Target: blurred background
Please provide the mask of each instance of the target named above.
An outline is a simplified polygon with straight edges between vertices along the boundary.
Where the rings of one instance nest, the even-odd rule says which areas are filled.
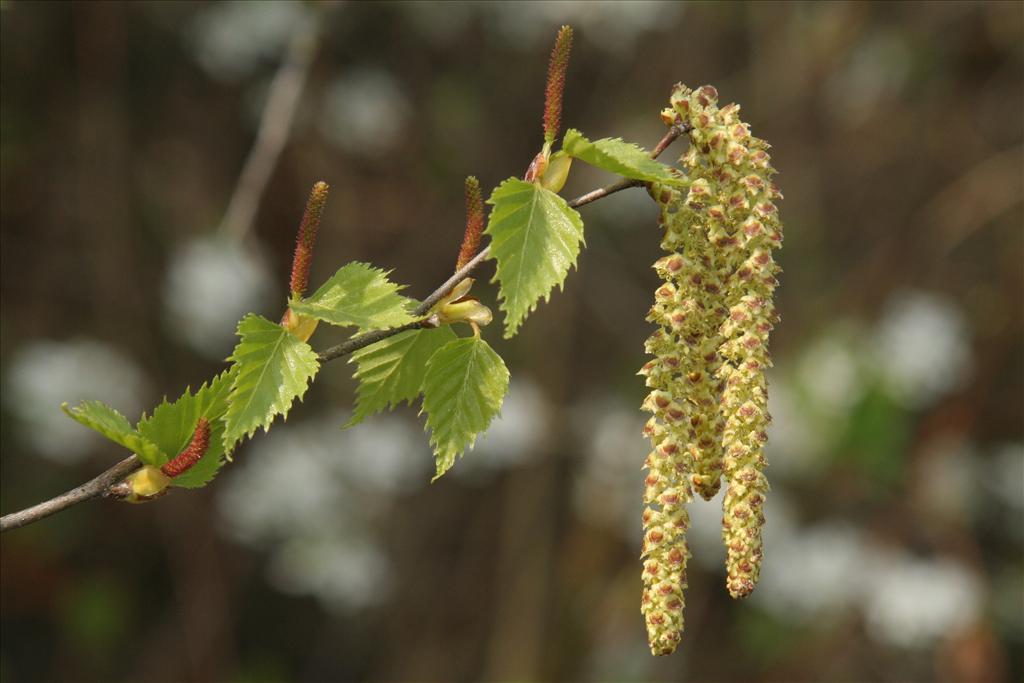
[[[332,186],[314,266],[314,284],[351,259],[374,262],[422,298],[450,274],[462,236],[462,178],[475,173],[487,189],[524,170],[539,146],[546,59],[559,24],[576,27],[563,122],[592,137],[617,136],[651,147],[665,131],[658,115],[674,83],[713,84],[773,146],[786,234],[773,353],[766,560],[755,595],[737,603],[724,590],[719,501],[695,503],[684,643],[671,658],[651,658],[639,609],[643,381],[638,378],[659,253],[655,206],[641,190],[626,191],[582,209],[588,246],[564,287],[508,342],[494,324],[485,335],[505,357],[514,378],[500,420],[446,477],[430,486],[432,461],[415,408],[403,408],[342,432],[352,401],[351,365],[329,363],[286,423],[246,444],[210,487],[131,507],[97,500],[2,537],[0,680],[19,681],[1004,681],[1024,679],[1024,407],[1022,159],[1024,9],[1020,3],[663,3],[657,2],[435,3],[6,3],[0,4],[2,225],[2,512],[16,510],[80,484],[125,455],[61,414],[60,402],[99,398],[131,417],[219,372],[241,314],[281,315],[294,233],[311,184],[322,178]],[[613,180],[578,163],[563,194],[570,198]],[[496,309],[488,264],[476,289]],[[343,337],[321,328],[311,343],[322,349]]]

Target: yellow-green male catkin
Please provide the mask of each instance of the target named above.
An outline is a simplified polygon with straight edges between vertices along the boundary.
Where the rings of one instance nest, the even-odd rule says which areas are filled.
[[[651,390],[642,407],[653,415],[643,429],[653,447],[644,463],[648,471],[645,483],[643,522],[644,534],[642,550],[644,586],[641,605],[647,628],[650,647],[654,655],[672,654],[680,640],[683,627],[684,590],[687,584],[686,564],[690,554],[686,540],[689,518],[685,507],[692,499],[690,478],[693,466],[693,457],[687,449],[689,438],[689,412],[683,391],[685,380],[678,374],[683,364],[672,329],[672,316],[685,310],[678,287],[670,280],[658,287],[648,319],[660,325],[647,342],[647,350],[655,357],[640,370]],[[660,223],[667,225],[671,219],[671,210],[678,209],[681,198],[678,192],[664,190],[665,201],[661,203]],[[663,266],[662,270],[682,269],[682,257],[677,255],[678,260]],[[655,188],[655,192],[661,195],[661,188]]]
[[[654,447],[647,460],[644,556],[644,591],[642,610],[646,618],[650,645],[655,655],[672,653],[681,636],[683,595],[686,584],[685,565],[689,553],[685,538],[688,518],[684,505],[691,501],[693,489],[709,499],[718,491],[722,468],[721,435],[722,427],[719,410],[720,382],[716,375],[718,367],[718,327],[726,312],[713,256],[701,216],[684,204],[684,194],[672,187],[656,185],[650,189],[658,204],[663,249],[669,253],[653,265],[662,281],[647,319],[660,325],[646,343],[646,351],[655,357],[640,370],[650,391],[643,407],[654,415],[644,428]]]
[[[722,470],[721,434],[723,427],[719,409],[721,383],[717,376],[719,361],[718,349],[719,343],[718,329],[727,314],[713,250],[709,242],[702,214],[685,205],[680,191],[663,186],[653,186],[652,191],[661,208],[663,237],[661,247],[670,254],[656,261],[654,268],[673,294],[671,299],[662,298],[660,289],[648,320],[659,323],[662,328],[648,341],[647,351],[656,357],[641,370],[649,387],[668,391],[685,406],[688,422],[685,447],[694,462],[690,478],[694,489],[708,500],[718,492]]]
[[[688,549],[685,535],[689,521],[686,508],[695,490],[708,500],[716,494],[723,474],[727,484],[723,505],[723,536],[727,551],[727,587],[734,598],[749,595],[757,582],[762,554],[763,503],[768,488],[763,451],[768,421],[765,369],[772,365],[767,350],[768,336],[776,319],[772,299],[778,270],[771,253],[782,244],[781,227],[774,201],[782,197],[773,183],[767,143],[751,136],[735,105],[717,107],[717,91],[709,85],[694,91],[677,84],[663,118],[668,125],[682,126],[689,131],[690,146],[681,159],[686,181],[683,189],[653,184],[650,191],[658,204],[663,250],[668,253],[653,265],[662,281],[647,319],[659,326],[645,344],[653,358],[640,370],[650,391],[642,407],[653,414],[643,430],[654,446],[645,463],[648,472],[644,501],[644,588],[642,606],[653,654],[671,654],[681,638]]]
[[[727,488],[723,504],[723,537],[727,550],[727,586],[732,597],[744,597],[753,590],[759,575],[762,553],[763,502],[769,486],[763,472],[766,463],[763,452],[769,420],[765,371],[771,364],[766,342],[776,319],[772,300],[778,270],[771,251],[781,246],[782,234],[775,201],[782,197],[773,182],[767,143],[751,135],[747,125],[738,119],[739,105],[717,106],[717,91],[709,85],[693,91],[679,84],[672,93],[671,108],[662,113],[668,123],[689,122],[691,145],[681,161],[691,181],[685,202],[687,207],[706,216],[707,237],[715,255],[715,269],[723,289],[726,315],[718,328],[721,392],[723,465]]]

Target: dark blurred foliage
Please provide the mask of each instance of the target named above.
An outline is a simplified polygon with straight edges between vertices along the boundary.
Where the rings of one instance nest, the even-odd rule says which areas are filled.
[[[720,564],[693,561],[681,652],[658,661],[647,655],[639,609],[639,467],[643,457],[640,367],[658,250],[653,206],[636,190],[584,208],[588,246],[562,292],[540,307],[512,342],[487,331],[514,374],[539,390],[545,437],[477,478],[455,475],[429,486],[425,451],[415,449],[414,484],[397,491],[363,493],[357,515],[388,560],[389,588],[362,604],[328,602],[314,589],[288,593],[268,577],[269,558],[288,536],[246,542],[225,531],[225,509],[245,491],[246,445],[212,486],[136,507],[94,501],[2,538],[2,680],[264,681],[393,680],[996,681],[1024,678],[1021,490],[1022,382],[1022,50],[1024,14],[1020,3],[637,3],[346,3],[318,16],[323,39],[290,137],[260,203],[249,246],[260,244],[276,288],[258,304],[267,316],[281,312],[294,231],[310,185],[320,178],[332,185],[314,266],[314,283],[351,259],[391,267],[413,296],[424,296],[451,273],[461,235],[463,177],[475,173],[486,188],[523,171],[540,145],[543,81],[550,42],[562,22],[577,26],[563,119],[592,137],[618,136],[650,146],[664,133],[658,115],[674,82],[712,83],[773,146],[786,233],[778,303],[783,321],[772,337],[778,384],[806,394],[797,412],[776,413],[777,444],[798,423],[823,434],[808,466],[787,476],[786,451],[772,451],[774,495],[788,506],[792,543],[766,547],[786,564],[767,565],[760,591],[776,592],[781,571],[813,602],[826,589],[854,597],[802,612],[778,608],[778,594],[736,603],[725,594]],[[282,9],[254,4],[4,2],[0,7],[2,224],[3,512],[19,509],[84,481],[121,456],[96,441],[78,458],[41,457],[21,421],[12,375],[20,353],[43,340],[93,339],[139,367],[145,407],[203,381],[221,366],[183,342],[167,322],[165,281],[174,253],[217,228],[255,134],[261,99],[281,57],[288,30],[244,17]],[[925,297],[964,322],[958,382],[942,364],[924,368],[924,383],[941,387],[915,402],[886,387],[885,357],[837,369],[859,388],[826,423],[813,418],[816,392],[833,385],[834,363],[815,363],[814,344],[838,330],[854,357],[887,348],[865,340],[906,292]],[[888,596],[894,571],[861,565],[862,554],[811,582],[808,558],[784,548],[823,548],[806,530],[840,528],[910,567],[959,567],[970,599],[896,589],[914,626],[932,605],[952,601],[952,627],[918,638],[886,620],[890,601],[868,609],[863,596]],[[594,400],[625,406],[631,447],[616,465],[637,516],[633,535],[580,511],[608,502],[579,484],[594,448],[615,449]],[[335,361],[278,431],[297,430],[352,400],[348,366]],[[574,196],[610,180],[579,165],[563,195]],[[276,495],[301,502],[316,482],[295,476]],[[385,93],[367,115],[347,92]],[[350,525],[346,511],[317,507],[320,517]],[[494,306],[490,266],[476,288]],[[360,129],[330,120],[355,106]],[[925,334],[920,359],[948,343]],[[370,435],[395,421],[370,421],[353,431]],[[298,453],[278,452],[272,462],[282,472]],[[344,89],[351,73],[363,74],[361,91]],[[340,337],[327,331],[313,339],[319,349]],[[222,70],[203,52],[220,47]],[[62,382],[91,368],[70,366]]]

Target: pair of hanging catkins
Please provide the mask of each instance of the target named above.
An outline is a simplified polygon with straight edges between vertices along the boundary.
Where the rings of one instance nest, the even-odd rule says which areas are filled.
[[[763,450],[769,420],[765,371],[771,364],[766,343],[776,318],[772,300],[778,270],[771,252],[781,246],[782,236],[775,200],[782,196],[771,181],[773,171],[765,142],[751,135],[748,126],[738,118],[739,105],[717,106],[717,91],[709,85],[694,91],[680,84],[672,91],[671,106],[661,114],[666,123],[687,129],[691,144],[680,160],[687,181],[681,189],[657,184],[650,189],[660,208],[661,248],[668,253],[653,265],[662,281],[647,319],[659,325],[645,345],[652,359],[640,370],[650,391],[642,407],[653,415],[643,428],[653,447],[645,462],[642,614],[645,618],[652,652],[657,655],[672,653],[681,639],[688,550],[686,536],[689,520],[686,508],[695,490],[707,500],[718,492],[723,476],[726,484],[723,506],[723,540],[727,549],[727,589],[736,598],[747,596],[757,583],[762,555],[763,504],[768,487]]]

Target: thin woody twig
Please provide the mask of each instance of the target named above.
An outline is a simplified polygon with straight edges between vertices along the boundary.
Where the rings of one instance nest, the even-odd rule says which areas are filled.
[[[142,466],[137,456],[133,455],[118,463],[89,482],[56,497],[20,511],[0,517],[0,532],[24,526],[40,520],[79,503],[105,495],[111,487]],[[343,343],[320,352],[318,357],[322,364],[344,356],[401,332],[426,326],[426,322],[421,320],[400,327],[373,331],[355,337]],[[424,316],[457,285],[472,274],[478,266],[490,257],[489,244],[419,304],[414,314]],[[645,185],[642,181],[624,179],[605,187],[594,190],[567,202],[570,207],[577,208],[625,189]],[[656,158],[680,135],[686,131],[684,127],[673,126],[651,153],[651,158]]]
[[[670,145],[680,136],[688,132],[692,128],[688,121],[683,123],[672,125],[665,135],[652,151],[650,155],[653,160],[662,154],[665,150]]]
[[[104,495],[108,489],[142,466],[137,456],[133,455],[118,463],[95,478],[63,494],[23,510],[3,516],[0,520],[0,532],[24,526],[54,514],[79,503]]]

